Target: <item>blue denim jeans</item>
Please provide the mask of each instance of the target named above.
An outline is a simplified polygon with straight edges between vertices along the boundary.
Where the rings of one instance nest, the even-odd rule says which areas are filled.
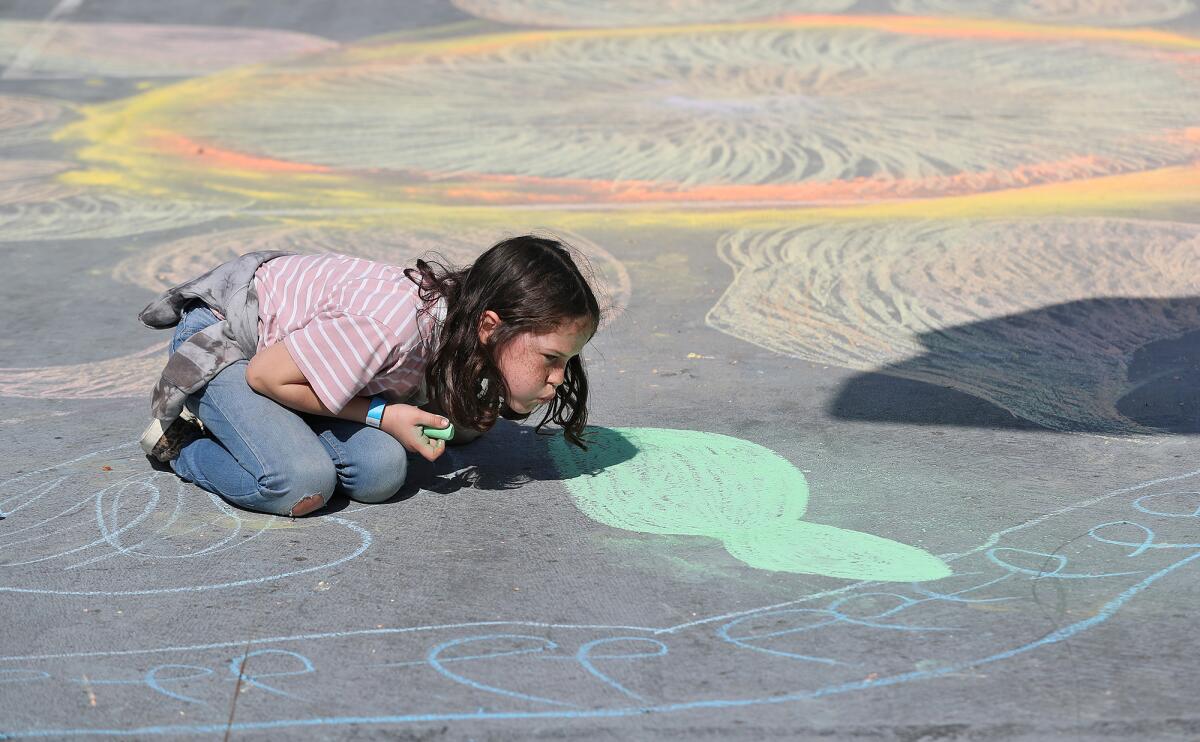
[[[304,497],[317,493],[328,503],[336,490],[362,503],[386,500],[403,486],[407,470],[407,451],[389,434],[364,424],[297,412],[249,388],[245,375],[248,361],[239,361],[224,369],[202,389],[189,397],[185,406],[201,420],[212,436],[190,442],[170,465],[180,477],[222,497],[231,504],[255,511],[285,515]],[[178,345],[200,329],[219,321],[209,308],[197,302],[185,311],[174,333],[169,352],[174,353]]]

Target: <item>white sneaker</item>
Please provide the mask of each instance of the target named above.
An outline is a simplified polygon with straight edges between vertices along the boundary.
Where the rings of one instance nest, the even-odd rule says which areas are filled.
[[[140,438],[140,446],[147,455],[153,456],[153,452],[156,445],[163,435],[164,431],[160,421],[156,419],[153,419]]]

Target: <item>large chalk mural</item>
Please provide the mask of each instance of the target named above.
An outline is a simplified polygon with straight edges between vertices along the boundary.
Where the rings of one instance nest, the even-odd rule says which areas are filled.
[[[261,202],[383,209],[402,201],[466,204],[611,205],[658,203],[838,203],[975,193],[1188,164],[1200,151],[1194,132],[1190,53],[1200,45],[1187,37],[1119,31],[1088,34],[1079,29],[883,16],[795,16],[771,21],[648,28],[497,34],[424,43],[378,41],[284,63],[197,80],[84,111],[83,119],[60,132],[63,140],[90,143],[79,150],[89,169],[69,175],[71,183],[118,183],[131,190],[189,197],[238,194]],[[549,107],[530,105],[530,89]]]
[[[759,0],[596,3],[580,0],[451,0],[471,21],[340,43],[295,31],[156,24],[0,20],[0,143],[0,248],[77,254],[98,239],[118,244],[94,270],[130,291],[150,294],[245,250],[338,251],[402,264],[433,250],[460,264],[503,236],[542,227],[579,247],[601,287],[612,328],[635,301],[629,262],[654,251],[623,236],[645,232],[670,243],[683,260],[728,266],[707,296],[701,334],[781,357],[950,388],[991,403],[1042,429],[1162,441],[1164,430],[1131,403],[1161,371],[1138,365],[1147,349],[1200,332],[1195,204],[1200,193],[1200,47],[1193,0]],[[772,706],[867,694],[1017,660],[1121,619],[1127,605],[1169,588],[1197,557],[1197,471],[1159,471],[1032,517],[1008,515],[977,543],[934,555],[890,532],[888,513],[860,532],[806,520],[813,492],[796,457],[714,431],[596,427],[587,453],[553,443],[535,453],[562,485],[555,492],[589,532],[637,534],[658,549],[699,542],[743,579],[819,577],[837,584],[768,604],[713,605],[672,623],[637,614],[618,625],[577,606],[569,617],[460,615],[451,622],[328,626],[170,644],[129,638],[119,646],[38,651],[0,644],[0,682],[8,695],[0,737],[157,736],[482,720],[613,718]],[[0,592],[13,607],[131,598],[154,606],[189,595],[235,596],[358,568],[390,523],[387,503],[294,522],[244,513],[142,464],[132,443],[29,471],[6,471],[0,485]],[[0,361],[0,397],[25,400],[141,398],[163,363],[161,341],[91,362],[52,357],[35,369]],[[145,711],[137,727],[87,713],[100,687],[106,699]],[[404,687],[404,699],[329,696],[328,687]],[[297,562],[282,545],[298,535],[322,557]],[[648,270],[639,302],[680,276]]]

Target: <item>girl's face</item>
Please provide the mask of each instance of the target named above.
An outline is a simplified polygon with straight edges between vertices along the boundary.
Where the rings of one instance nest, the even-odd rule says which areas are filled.
[[[515,337],[501,353],[497,361],[507,388],[506,402],[513,411],[520,414],[528,414],[553,398],[559,385],[563,384],[566,362],[579,354],[592,335],[592,320],[588,317],[581,317],[563,324],[550,333],[524,332]],[[481,323],[479,338],[485,343],[500,321],[496,313],[487,310]]]

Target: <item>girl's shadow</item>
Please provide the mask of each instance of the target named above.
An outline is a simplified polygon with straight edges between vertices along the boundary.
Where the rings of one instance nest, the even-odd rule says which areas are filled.
[[[501,419],[489,432],[470,443],[459,447],[452,446],[434,463],[415,455],[409,455],[409,472],[405,484],[388,502],[404,501],[423,491],[446,495],[465,489],[486,490],[513,490],[535,481],[561,481],[564,477],[555,466],[549,451],[550,440],[563,435],[560,429],[551,428],[539,435],[532,426],[521,425]],[[585,435],[589,445],[588,460],[595,463],[592,474],[636,456],[637,449],[617,431],[606,428],[589,426]]]

